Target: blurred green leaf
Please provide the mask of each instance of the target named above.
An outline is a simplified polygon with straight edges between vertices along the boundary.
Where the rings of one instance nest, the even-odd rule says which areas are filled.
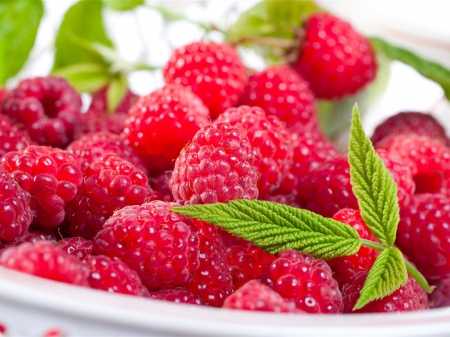
[[[110,74],[108,68],[96,63],[82,63],[78,64],[75,64],[62,68],[52,74],[64,77],[75,87],[78,92],[93,92],[107,85],[112,79]]]
[[[103,0],[104,5],[113,10],[120,11],[124,11],[131,10],[139,6],[144,4],[144,0]]]
[[[44,10],[43,5],[41,0],[30,0],[26,1],[20,0],[2,0],[0,3],[0,85],[3,85],[7,79],[18,73],[25,63],[34,44],[37,32]]]
[[[124,97],[127,91],[128,85],[127,80],[125,76],[119,76],[112,79],[107,89],[106,96],[107,106],[107,110],[111,113],[115,111],[117,107]]]
[[[104,26],[102,15],[102,2],[95,0],[81,0],[70,8],[66,13],[58,31],[55,43],[56,52],[53,70],[54,71],[72,64],[87,63],[105,63],[103,60],[94,54],[89,52],[75,41],[97,42],[108,47],[113,47],[113,44],[107,35]]]

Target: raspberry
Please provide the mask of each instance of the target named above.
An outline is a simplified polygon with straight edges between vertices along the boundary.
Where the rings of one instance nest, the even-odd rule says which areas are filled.
[[[297,71],[310,85],[312,90],[318,98],[331,99],[338,99],[350,94],[355,93],[375,78],[377,67],[374,53],[368,40],[355,31],[349,23],[330,14],[322,13],[310,15],[306,23],[306,34],[301,48],[299,57],[294,66]]]
[[[106,95],[107,87],[104,87],[93,93],[91,103],[88,110],[93,110],[103,112],[107,112],[107,102]],[[135,94],[128,89],[125,94],[125,95],[119,103],[114,112],[119,113],[127,113],[128,111],[139,98],[139,96]]]
[[[15,125],[11,121],[9,118],[3,115],[0,115],[0,157],[8,152],[22,150],[26,148],[31,142],[26,134]]]
[[[93,254],[93,240],[87,240],[81,237],[72,237],[68,238],[62,240],[55,243],[55,246],[71,255],[75,256],[81,261],[86,261],[87,257]]]
[[[257,106],[263,109],[267,115],[275,115],[289,128],[308,125],[316,128],[318,123],[317,119],[314,96],[311,91],[307,82],[297,75],[295,71],[287,66],[284,65],[280,66],[271,66],[263,71],[253,74],[249,78],[240,101],[240,105]]]
[[[342,312],[342,300],[337,281],[333,279],[331,269],[324,261],[316,259],[307,254],[303,254],[294,250],[285,250],[279,254],[276,260],[271,263],[266,265],[264,273],[257,279],[277,291],[283,298],[294,301],[297,308],[308,313],[337,313]]]
[[[236,105],[242,93],[247,80],[246,69],[232,45],[224,44],[198,42],[194,42],[175,50],[164,68],[163,73],[166,83],[171,83],[180,84],[190,88],[203,102],[209,109],[212,120],[228,108]]]
[[[170,175],[171,174],[164,171],[162,172],[152,172],[149,178],[149,181],[151,188],[162,195],[162,199],[165,201],[169,201],[170,202],[174,201],[171,190],[169,184],[169,180],[168,175]]]
[[[8,247],[14,246],[18,246],[22,244],[27,242],[34,243],[40,241],[48,241],[54,243],[58,240],[54,232],[50,230],[41,230],[29,229],[27,232],[13,240],[9,241],[3,241],[0,245],[0,249],[4,249]]]
[[[423,302],[423,298],[426,298],[426,294],[412,277],[409,277],[408,282],[391,294],[379,300],[375,300],[369,303],[359,310],[353,311],[353,308],[360,295],[360,292],[363,286],[369,270],[366,270],[358,273],[351,283],[345,284],[342,288],[342,294],[344,306],[344,313],[380,313],[399,312],[425,310],[428,309],[428,304]]]
[[[284,192],[278,192],[279,189],[276,190],[264,198],[264,200],[287,205],[293,207],[299,208],[303,208],[297,201],[297,197],[296,193],[280,194]]]
[[[87,112],[81,115],[81,132],[76,138],[81,138],[85,134],[104,131],[109,132],[115,134],[120,134],[123,130],[125,126],[125,122],[128,116],[127,114],[123,114],[117,113],[111,115],[100,111],[92,110],[88,110]]]
[[[351,256],[347,256],[333,259],[327,261],[328,264],[334,272],[333,276],[338,282],[340,286],[342,286],[348,283],[352,283],[358,273],[371,268],[375,260],[379,254],[379,252],[373,249],[366,247],[361,247],[357,253]],[[334,220],[348,224],[356,230],[360,238],[376,242],[379,242],[371,233],[362,219],[359,211],[350,209],[342,209],[332,217]]]
[[[156,292],[151,293],[150,298],[158,300],[168,301],[171,302],[187,304],[191,304],[203,306],[209,306],[202,297],[194,294],[188,290],[180,287],[172,289],[166,289],[160,290]]]
[[[239,127],[232,127],[229,123],[219,123],[208,125],[198,131],[189,145],[185,147],[176,160],[175,165],[170,181],[170,185],[175,201],[193,204],[224,202],[236,199],[256,199],[258,195],[257,182],[257,172],[254,166],[256,155],[256,151],[251,145],[243,129]]]
[[[113,293],[118,293],[146,297],[150,296],[149,292],[142,283],[136,271],[130,269],[127,264],[120,260],[113,260],[105,256],[87,256],[86,263],[89,267],[89,275],[88,280],[91,288],[105,291]]]
[[[450,197],[439,194],[420,194],[412,196],[411,203],[406,207],[401,208],[401,219],[399,223],[396,243],[405,255],[409,257],[426,278],[432,280],[445,279],[450,277]]]
[[[81,99],[74,89],[65,79],[56,77],[49,76],[22,80],[16,89],[12,90],[6,99],[3,106],[3,113],[9,117],[19,126],[27,131],[31,139],[40,145],[44,145],[56,147],[65,148],[73,139],[79,128],[80,120]]]
[[[435,282],[436,289],[432,292],[429,299],[430,301],[430,306],[433,308],[447,307],[450,306],[450,278],[449,278]]]
[[[255,165],[259,175],[258,184],[259,195],[261,199],[279,186],[282,178],[286,174],[292,159],[292,149],[290,146],[290,135],[277,116],[266,116],[264,111],[257,107],[241,106],[237,108],[230,108],[220,115],[218,122],[221,123],[225,122],[235,126],[240,125],[246,130],[250,143],[257,151],[256,161]]]
[[[8,90],[5,88],[0,88],[0,114],[2,113],[3,109],[3,103],[6,98],[8,95]]]
[[[251,280],[243,285],[241,288],[227,298],[224,303],[224,308],[241,310],[273,312],[282,313],[301,313],[302,311],[296,308],[293,302],[283,299],[276,291],[256,280]]]
[[[109,152],[114,153],[133,164],[136,168],[146,173],[147,173],[147,169],[140,159],[131,147],[125,145],[123,139],[118,135],[108,132],[97,132],[95,133],[88,134],[70,144],[67,149],[68,152],[73,154],[79,161],[83,171],[87,169],[96,159]]]
[[[102,230],[98,232],[94,240],[94,252],[99,255],[106,255],[114,259],[121,259],[137,272],[144,284],[151,291],[185,285],[191,280],[194,272],[199,266],[199,240],[195,228],[190,219],[169,211],[169,207],[179,206],[179,204],[154,201],[142,205],[128,206],[117,211],[105,222]]]
[[[30,200],[29,196],[19,185],[11,174],[0,167],[0,239],[7,240],[13,240],[23,235],[27,230],[32,221],[33,217],[29,204]]]
[[[191,292],[202,297],[207,303],[214,307],[221,307],[226,298],[236,290],[233,284],[232,276],[229,271],[229,267],[226,261],[226,255],[222,240],[218,232],[216,227],[208,223],[195,220],[193,220],[199,239],[199,267],[195,272],[192,280],[186,287]]]
[[[371,138],[372,142],[375,146],[386,137],[395,134],[403,134],[412,133],[423,136],[427,136],[427,137],[440,140],[445,143],[448,141],[445,130],[441,124],[432,116],[428,114],[417,112],[401,112],[387,119],[376,128]]]
[[[161,199],[160,195],[149,187],[146,175],[141,171],[136,169],[132,164],[112,153],[108,153],[95,160],[83,174],[84,180],[78,191],[77,195],[73,201],[69,203],[66,209],[66,217],[70,224],[69,231],[74,236],[79,236],[89,239],[93,239],[96,233],[101,230],[106,220],[117,210],[129,205],[139,205],[147,201]]]
[[[194,136],[199,129],[209,123],[208,110],[201,101],[190,89],[177,84],[169,84],[140,99],[130,111],[124,131],[124,137],[128,143],[145,162],[149,169],[171,169],[175,159],[183,148]]]
[[[52,242],[44,241],[32,243],[28,242],[18,246],[10,247],[2,251],[0,255],[0,266],[48,279],[61,282],[82,286],[88,286],[87,278],[88,274],[87,269],[76,258],[53,246]]]
[[[11,173],[13,177],[19,184],[31,197],[30,202],[30,206],[36,221],[46,228],[55,228],[63,222],[65,215],[65,207],[68,202],[75,198],[78,188],[81,184],[82,180],[82,175],[78,161],[70,154],[62,150],[43,146],[30,146],[22,151],[16,151],[5,154],[2,158],[2,165],[4,169]]]

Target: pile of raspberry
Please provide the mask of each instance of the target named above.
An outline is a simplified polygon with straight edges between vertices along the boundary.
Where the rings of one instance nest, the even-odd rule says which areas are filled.
[[[378,251],[362,247],[355,255],[324,261],[294,250],[286,250],[274,255],[209,223],[175,213],[171,208],[184,205],[223,203],[238,199],[267,200],[309,210],[352,226],[363,239],[377,241],[361,218],[356,199],[351,189],[347,155],[340,153],[321,131],[316,111],[316,98],[339,98],[360,89],[373,78],[376,66],[369,44],[347,24],[327,14],[316,14],[307,23],[304,46],[295,65],[271,66],[250,76],[234,47],[225,43],[194,42],[175,50],[164,69],[165,86],[140,98],[129,90],[112,115],[107,112],[106,87],[94,93],[90,107],[84,112],[79,95],[66,80],[50,76],[26,79],[2,97],[0,135],[9,139],[0,145],[0,266],[59,282],[142,298],[211,307],[296,314],[350,314]],[[450,303],[450,211],[450,151],[445,131],[437,120],[415,111],[394,115],[379,126],[372,137],[375,147],[397,184],[401,216],[396,244],[437,289],[430,298],[412,278],[397,291],[380,300],[373,301],[358,312],[394,312],[424,310]],[[326,49],[333,68],[323,67],[313,45],[337,43],[335,51]],[[339,64],[338,49],[345,50],[351,66]],[[337,81],[336,71],[344,76]],[[358,80],[351,80],[356,71]]]

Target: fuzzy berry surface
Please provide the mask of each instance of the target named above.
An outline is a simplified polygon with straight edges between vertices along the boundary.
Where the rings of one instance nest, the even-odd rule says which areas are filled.
[[[421,194],[414,195],[408,207],[402,207],[400,213],[401,219],[398,226],[398,231],[396,243],[405,255],[416,265],[419,270],[427,279],[432,280],[446,279],[450,277],[450,197],[440,194]]]
[[[302,311],[296,308],[294,302],[285,299],[279,294],[268,286],[256,280],[251,280],[245,284],[233,294],[226,299],[223,306],[224,308],[241,310],[270,312],[283,313],[302,313]]]
[[[33,243],[28,242],[18,246],[10,247],[2,251],[0,255],[0,266],[36,276],[56,281],[82,286],[88,286],[88,269],[75,257],[70,255],[56,247],[51,242],[45,241],[40,241]]]
[[[140,279],[136,271],[131,269],[126,263],[120,260],[114,260],[106,256],[88,256],[85,261],[85,262],[89,269],[88,281],[91,288],[106,291],[112,293],[118,293],[143,297],[149,297],[149,292]]]
[[[102,230],[98,232],[94,240],[94,252],[99,255],[105,255],[114,259],[121,259],[131,268],[137,272],[143,283],[150,291],[172,288],[188,284],[192,280],[194,272],[199,268],[199,238],[195,227],[190,219],[170,211],[169,207],[179,206],[179,204],[154,201],[142,205],[128,206],[117,211],[105,222]]]
[[[55,247],[57,247],[67,253],[76,257],[81,261],[85,261],[90,255],[93,255],[93,240],[87,240],[81,237],[69,237],[71,238],[66,238],[55,243]]]
[[[182,304],[189,304],[203,306],[209,306],[203,298],[199,296],[194,294],[187,289],[180,287],[170,289],[165,289],[154,292],[150,294],[150,298],[160,300]]]
[[[199,129],[209,123],[209,111],[199,98],[188,88],[178,84],[166,84],[165,86],[141,98],[130,111],[124,130],[124,137],[126,141],[145,162],[148,168],[161,170],[173,168],[174,161],[186,144],[192,139]]]
[[[395,134],[406,134],[411,133],[431,138],[440,140],[444,143],[449,142],[444,127],[431,115],[419,112],[401,112],[388,118],[377,126],[371,138],[372,142],[375,146],[386,137]]]
[[[121,113],[107,114],[107,113],[95,110],[89,110],[81,115],[81,123],[80,132],[76,138],[80,138],[86,134],[98,132],[109,132],[115,134],[121,134],[125,126],[125,122],[127,118],[127,114]]]
[[[4,102],[3,107],[3,113],[9,117],[21,128],[27,131],[31,139],[38,144],[56,147],[65,148],[74,138],[80,126],[80,120],[81,98],[74,88],[64,79],[58,77],[49,76],[45,77],[39,77],[22,80],[17,87],[10,92]]]
[[[0,242],[0,250],[12,246],[18,246],[24,243],[34,243],[40,241],[48,241],[52,243],[56,243],[57,239],[56,233],[52,230],[46,230],[28,229],[24,234],[20,236],[13,240],[8,241],[6,240]]]
[[[33,143],[29,138],[27,134],[16,126],[12,122],[8,117],[4,115],[0,115],[0,157],[9,152],[14,151],[23,150],[29,145]]]
[[[83,174],[83,181],[74,200],[67,205],[66,212],[66,218],[70,224],[69,228],[70,232],[73,236],[79,236],[89,239],[93,239],[98,231],[102,229],[105,222],[115,211],[126,206],[135,205],[140,205],[147,201],[157,200],[161,199],[161,195],[150,188],[146,175],[142,171],[138,170],[129,162],[112,153],[107,153],[94,161]]]
[[[107,102],[107,98],[106,98],[108,87],[103,87],[92,94],[92,100],[88,110],[93,110],[105,113],[108,111]],[[122,113],[127,113],[129,110],[139,98],[139,96],[131,91],[128,87],[124,96],[117,106],[114,112],[119,114]]]
[[[193,221],[198,234],[199,242],[199,267],[195,272],[192,281],[189,282],[186,288],[195,294],[200,296],[210,305],[214,307],[221,307],[225,299],[235,291],[232,275],[230,273],[228,264],[226,260],[226,251],[217,229],[214,225],[193,219]]]
[[[316,113],[315,98],[307,82],[303,79],[290,67],[286,65],[270,66],[264,70],[250,75],[242,96],[240,100],[240,105],[257,106],[263,109],[267,115],[275,115],[284,123],[287,128],[294,128],[300,126],[305,126],[316,127],[318,123]]]
[[[73,142],[67,147],[67,151],[75,156],[79,161],[83,171],[87,169],[96,159],[107,153],[114,153],[133,164],[137,169],[141,170],[145,173],[147,173],[147,169],[139,157],[132,148],[125,144],[124,140],[119,135],[106,131],[105,131],[88,134]]]
[[[326,262],[314,258],[307,254],[303,254],[294,250],[286,250],[279,253],[276,260],[266,266],[263,274],[256,279],[269,286],[280,294],[284,298],[293,301],[297,308],[305,312],[314,314],[323,313],[329,314],[342,312],[342,298],[337,281],[332,276],[332,271]]]
[[[256,149],[257,153],[255,165],[258,171],[258,183],[259,197],[262,198],[267,195],[272,191],[279,187],[281,181],[287,172],[292,160],[292,148],[290,145],[290,132],[284,127],[279,118],[273,115],[267,116],[263,110],[259,107],[239,106],[241,107],[228,109],[218,117],[218,123],[229,123],[234,126],[240,126],[244,128],[252,146]]]
[[[81,184],[82,180],[82,173],[77,159],[69,153],[60,149],[43,146],[29,146],[25,150],[10,152],[2,157],[1,162],[4,169],[9,172],[18,183],[22,189],[26,191],[30,197],[30,207],[33,212],[34,218],[34,222],[38,222],[43,228],[55,228],[63,222],[65,215],[65,207],[67,203],[74,199]]]
[[[230,44],[219,43],[193,42],[175,50],[164,68],[163,73],[166,83],[171,83],[180,84],[190,88],[203,102],[209,110],[211,118],[214,119],[228,108],[236,105],[244,89],[247,79],[246,69],[235,49]]]
[[[325,13],[318,13],[310,16],[307,20],[304,40],[302,43],[299,57],[294,66],[296,70],[309,84],[316,97],[326,99],[338,99],[350,94],[356,93],[375,78],[377,69],[375,54],[371,48],[369,40],[361,35],[347,22],[333,15]]]
[[[244,129],[232,126],[228,123],[219,122],[212,125],[208,125],[198,131],[189,145],[185,147],[175,161],[175,166],[170,179],[170,187],[176,202],[194,204],[206,204],[220,202],[225,202],[236,199],[257,199],[258,195],[257,179],[258,175],[255,165],[257,152],[250,142]]]

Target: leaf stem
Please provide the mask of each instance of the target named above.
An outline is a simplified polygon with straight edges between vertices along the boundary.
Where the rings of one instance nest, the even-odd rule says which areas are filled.
[[[161,69],[161,67],[149,65],[144,63],[138,63],[133,65],[133,70],[137,71],[140,70],[147,70],[152,71]]]
[[[423,290],[424,290],[429,294],[431,294],[435,288],[435,286],[430,286],[427,281],[425,277],[407,260],[405,259],[406,268],[409,274],[416,280]]]
[[[242,44],[249,43],[271,47],[287,49],[290,49],[294,47],[294,41],[285,39],[268,37],[256,36],[253,36],[249,37],[244,37],[237,40],[230,42],[234,45],[238,45]]]
[[[389,248],[387,247],[382,244],[381,244],[371,241],[363,239],[359,239],[361,240],[361,245],[367,247],[375,249],[379,251],[383,251],[384,250]]]

